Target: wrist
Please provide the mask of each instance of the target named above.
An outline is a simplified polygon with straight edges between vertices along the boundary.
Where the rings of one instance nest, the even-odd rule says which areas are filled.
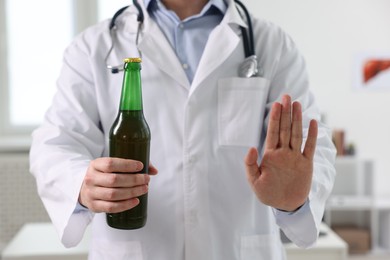
[[[303,207],[306,203],[306,202],[304,203],[295,209],[291,210],[287,210],[275,208],[279,211],[289,213],[294,213],[296,212]]]

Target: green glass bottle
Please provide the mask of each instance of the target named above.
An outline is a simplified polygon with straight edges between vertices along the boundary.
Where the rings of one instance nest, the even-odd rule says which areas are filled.
[[[141,68],[141,58],[129,58],[124,60],[124,74],[120,104],[119,112],[110,130],[109,145],[109,151],[110,157],[114,157],[137,160],[143,162],[144,168],[138,173],[143,173],[148,174],[151,136],[149,127],[144,117],[142,99],[141,76],[140,72]],[[147,194],[139,196],[140,204],[129,210],[119,213],[106,213],[107,224],[113,228],[124,229],[135,229],[143,227],[146,223],[147,215]]]

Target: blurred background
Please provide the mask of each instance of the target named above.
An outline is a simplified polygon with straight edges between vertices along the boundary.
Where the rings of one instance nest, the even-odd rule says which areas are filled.
[[[390,259],[390,152],[390,120],[387,114],[390,109],[390,70],[386,62],[390,62],[390,1],[386,0],[243,0],[252,14],[271,21],[284,29],[294,40],[306,59],[312,89],[322,110],[323,120],[333,131],[335,143],[338,149],[337,167],[338,175],[333,193],[323,221],[348,245],[349,258]],[[31,131],[39,125],[55,91],[64,49],[79,32],[99,21],[110,18],[120,7],[130,4],[130,0],[55,0],[0,0],[0,215],[0,251],[5,250],[26,223],[49,222],[48,217],[36,193],[34,180],[28,172],[28,155]]]

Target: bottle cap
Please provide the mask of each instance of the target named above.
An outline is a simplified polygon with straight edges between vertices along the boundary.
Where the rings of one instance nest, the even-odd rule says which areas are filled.
[[[137,57],[138,58],[128,58],[124,59],[124,62],[127,63],[141,63],[142,59],[141,61],[141,58]]]

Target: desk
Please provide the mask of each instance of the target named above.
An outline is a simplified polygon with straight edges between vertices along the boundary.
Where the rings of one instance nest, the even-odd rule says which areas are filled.
[[[4,250],[2,256],[1,260],[83,260],[87,259],[90,232],[88,229],[83,239],[76,248],[66,249],[59,240],[55,230],[51,223],[29,223],[24,225]],[[331,230],[325,224],[320,229],[327,234],[320,237],[316,247],[307,250],[301,249],[290,243],[285,244],[288,260],[330,260],[345,260],[347,255],[347,244],[342,240]]]
[[[303,249],[299,248],[293,244],[289,243],[285,244],[286,251],[288,260],[331,260],[346,260],[348,253],[348,247],[347,243],[343,240],[333,231],[329,227],[322,223],[320,230],[326,235],[320,236],[315,247],[308,249]]]
[[[83,239],[77,247],[66,249],[61,243],[55,230],[53,225],[50,223],[29,223],[24,225],[6,247],[2,254],[1,260],[85,260],[87,259],[89,240],[89,229]]]

